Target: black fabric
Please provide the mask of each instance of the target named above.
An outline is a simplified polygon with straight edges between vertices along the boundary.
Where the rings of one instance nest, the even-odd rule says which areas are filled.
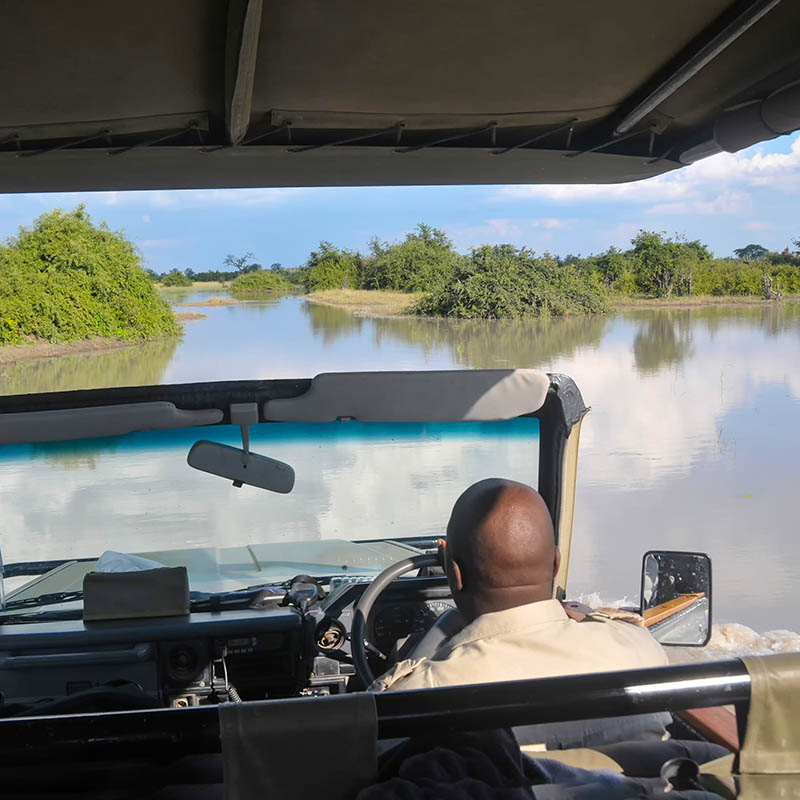
[[[261,701],[222,704],[218,707],[224,769],[225,793],[227,800],[263,800],[293,796],[300,798],[324,797],[328,800],[352,798],[357,791],[374,780],[377,770],[377,719],[374,697],[371,693],[354,693],[313,698]]]
[[[659,776],[662,765],[673,758],[688,758],[697,763],[702,764],[729,754],[728,750],[720,745],[703,741],[681,740],[668,740],[661,742],[626,742],[600,746],[593,748],[607,755],[619,764],[625,775],[636,777],[655,777]]]
[[[586,800],[597,798],[608,800],[633,800],[664,796],[664,783],[659,777],[635,778],[604,770],[591,771],[575,768],[550,759],[532,759],[522,754],[511,730],[506,729],[476,733],[459,733],[444,737],[420,737],[405,741],[383,755],[380,765],[378,783],[361,791],[356,800],[455,800],[460,797],[469,800]],[[716,794],[701,791],[673,792],[669,796],[675,800],[722,800]],[[678,748],[661,751],[667,760],[677,754]]]
[[[617,742],[654,741],[661,741],[666,732],[666,725],[671,723],[672,719],[670,715],[665,713],[652,713],[624,717],[595,719],[514,727],[513,731],[520,745],[545,744],[547,750],[571,749],[581,747],[595,748],[600,745],[605,745]]]
[[[419,737],[405,741],[386,755],[379,766],[379,782],[358,794],[358,800],[440,800],[504,798],[504,800],[534,800],[531,784],[545,781],[545,773],[532,760],[524,758],[511,731],[506,729],[476,733],[469,732],[443,737]]]

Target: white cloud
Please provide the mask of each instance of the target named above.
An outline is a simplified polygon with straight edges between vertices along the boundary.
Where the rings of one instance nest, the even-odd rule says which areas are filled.
[[[792,142],[788,153],[765,153],[759,146],[733,154],[724,153],[712,156],[682,169],[642,181],[621,184],[537,185],[503,186],[495,196],[495,200],[541,199],[559,203],[572,203],[595,200],[615,202],[660,202],[656,209],[667,209],[662,213],[717,213],[736,214],[745,212],[749,206],[746,189],[766,186],[791,193],[800,191],[800,134]],[[697,204],[684,209],[678,202]]]
[[[684,202],[677,202],[675,203],[666,203],[653,206],[646,211],[650,214],[667,215],[680,215],[690,213],[691,205]]]
[[[151,191],[118,193],[107,193],[114,196],[106,200],[107,205],[143,205],[147,207],[169,210],[177,210],[213,207],[268,207],[282,205],[296,198],[304,196],[317,190],[304,188],[258,188],[250,189],[224,190],[220,189],[202,190]]]
[[[149,214],[144,214],[142,217],[142,221],[147,224],[151,223],[151,218]]]
[[[320,190],[314,188],[256,188],[248,189],[174,190],[114,191],[39,194],[30,196],[37,199],[41,205],[71,208],[80,203],[99,204],[109,207],[129,207],[151,209],[176,210],[221,207],[237,207],[241,208],[278,206]],[[150,222],[150,214],[145,214],[144,222]]]
[[[745,229],[750,230],[766,230],[770,228],[772,224],[762,221],[754,220],[745,224]]]
[[[572,220],[553,217],[545,218],[490,218],[477,225],[448,226],[448,232],[459,248],[466,248],[485,243],[505,243],[521,245],[537,248],[544,248],[553,244],[555,232],[570,227]]]
[[[721,192],[717,197],[710,201],[696,201],[693,206],[694,210],[698,213],[703,214],[718,214],[739,215],[751,211],[752,207],[752,201],[750,197],[747,193],[740,191]]]

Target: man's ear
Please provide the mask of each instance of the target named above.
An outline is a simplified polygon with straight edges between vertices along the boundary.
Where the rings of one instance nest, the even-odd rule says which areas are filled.
[[[452,594],[463,592],[463,581],[460,567],[456,561],[448,558],[447,563],[447,574],[450,587]]]
[[[557,574],[560,568],[561,558],[560,550],[557,545],[554,549],[554,560],[553,573],[554,579]]]

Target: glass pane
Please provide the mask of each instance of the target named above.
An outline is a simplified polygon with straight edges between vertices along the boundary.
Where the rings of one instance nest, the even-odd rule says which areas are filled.
[[[454,499],[473,481],[492,476],[506,477],[538,485],[539,420],[522,418],[506,422],[478,423],[276,423],[251,426],[251,451],[289,463],[297,473],[293,492],[285,496],[250,487],[234,488],[229,481],[190,468],[185,460],[192,443],[203,438],[241,447],[239,427],[221,426],[135,434],[100,440],[0,447],[0,513],[4,522],[1,541],[5,562],[97,556],[107,549],[137,554],[179,548],[220,547],[337,539],[354,540],[443,535]]]

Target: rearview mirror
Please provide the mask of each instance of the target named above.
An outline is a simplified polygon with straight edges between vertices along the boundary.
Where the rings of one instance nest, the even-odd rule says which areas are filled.
[[[648,551],[643,558],[641,586],[641,612],[646,627],[662,645],[703,646],[707,644],[711,635],[711,560],[706,554],[680,551]]]
[[[289,493],[293,488],[295,476],[293,468],[288,464],[254,453],[215,442],[202,440],[195,443],[188,453],[187,462],[193,468],[231,480],[235,486],[240,487],[245,484],[280,493]]]

